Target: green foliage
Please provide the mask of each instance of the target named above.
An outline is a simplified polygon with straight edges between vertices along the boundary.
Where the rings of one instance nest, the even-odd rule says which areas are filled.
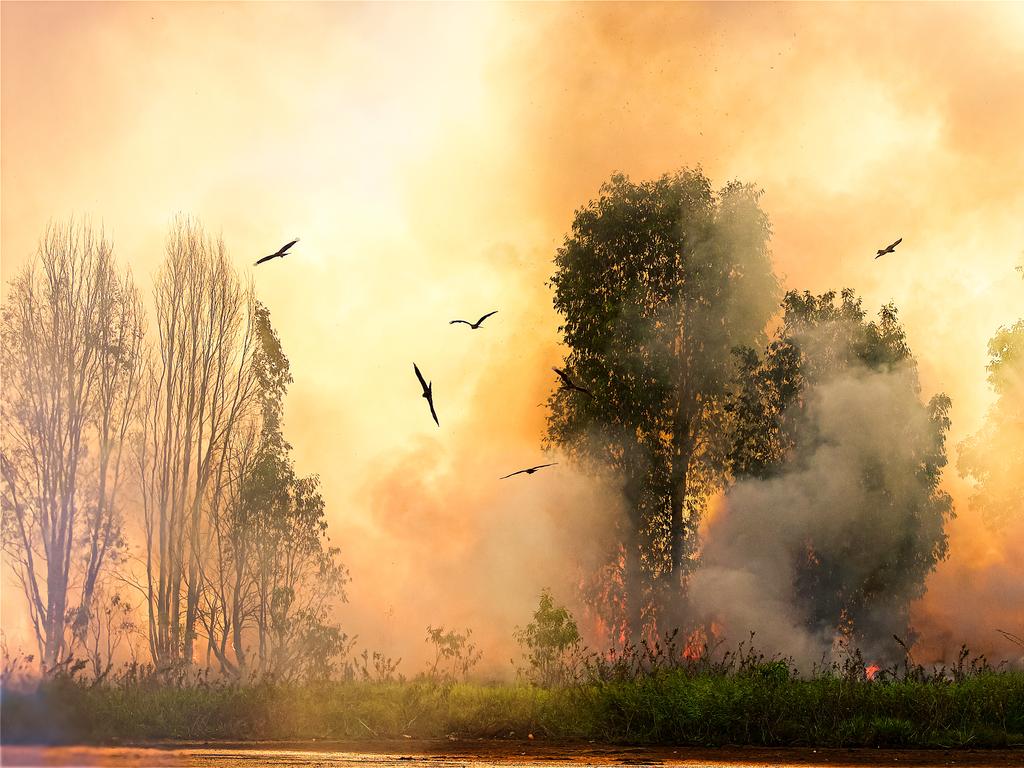
[[[252,362],[261,411],[260,427],[254,454],[241,473],[240,500],[233,523],[233,539],[245,542],[247,567],[252,577],[255,595],[253,613],[258,639],[259,671],[290,679],[327,676],[336,670],[351,647],[350,639],[330,619],[331,608],[338,602],[345,602],[348,573],[340,561],[340,550],[329,545],[325,509],[318,476],[298,477],[290,453],[291,447],[282,434],[283,398],[292,379],[289,364],[265,306],[256,304],[255,327],[258,341]]]
[[[547,686],[561,684],[574,679],[576,667],[580,657],[580,637],[576,621],[566,607],[556,605],[549,590],[545,589],[541,594],[538,607],[533,615],[533,619],[525,628],[516,630],[515,638],[523,650],[523,656],[526,666],[519,671],[527,679],[536,684]]]
[[[769,480],[810,472],[821,452],[835,451],[837,439],[850,444],[839,467],[835,453],[825,462],[834,468],[828,477],[845,497],[835,503],[856,502],[843,519],[842,532],[801,519],[800,546],[793,556],[796,599],[806,610],[808,628],[826,632],[853,631],[863,643],[873,632],[887,642],[892,631],[905,631],[909,602],[923,593],[925,576],[947,555],[945,524],[953,515],[951,498],[940,487],[951,401],[941,394],[922,404],[915,362],[894,305],[883,305],[876,320],[867,321],[860,299],[847,289],[839,295],[789,292],[783,301],[783,324],[762,355],[749,348],[735,350],[739,366],[729,410],[734,419],[734,439],[729,458],[735,478]],[[856,402],[851,387],[869,388],[893,417],[877,435],[863,430],[859,436],[834,435],[834,417],[826,427],[822,415]]]
[[[751,186],[732,182],[716,195],[700,170],[686,170],[638,184],[619,174],[601,187],[600,196],[576,212],[571,232],[555,257],[554,306],[564,319],[560,329],[569,352],[564,365],[574,380],[595,396],[562,388],[551,397],[547,439],[580,462],[622,477],[629,513],[629,529],[623,531],[629,618],[607,617],[613,621],[625,621],[635,637],[639,637],[642,614],[660,577],[670,602],[693,561],[697,524],[709,494],[722,484],[727,444],[723,437],[723,404],[735,365],[732,348],[757,343],[776,304],[777,287],[768,252],[769,223],[758,205],[759,193]]]
[[[211,682],[200,677],[176,686],[155,684],[142,674],[99,687],[67,676],[47,681],[34,691],[4,690],[0,701],[5,743],[103,743],[111,741],[340,739],[421,738],[505,738],[533,733],[539,738],[594,740],[621,744],[978,747],[1024,745],[1024,673],[983,670],[959,680],[948,679],[871,681],[832,672],[806,679],[788,678],[770,666],[735,674],[669,669],[627,680],[597,681],[552,688],[520,685],[336,682],[238,684]]]
[[[439,627],[428,626],[426,641],[434,646],[435,658],[426,673],[426,677],[436,682],[451,682],[468,679],[470,673],[482,657],[482,653],[471,640],[472,630],[467,628],[464,633],[453,630],[446,631],[443,626]]]
[[[751,347],[739,347],[734,350],[738,363],[729,410],[735,414],[734,438],[729,457],[732,472],[739,477],[768,477],[784,468],[784,457],[795,448],[806,401],[800,397],[812,386],[848,373],[857,365],[876,371],[892,370],[901,365],[913,367],[914,363],[894,306],[886,305],[880,310],[878,322],[866,322],[861,302],[850,289],[843,289],[838,306],[835,291],[819,295],[790,291],[784,296],[782,326],[761,356]],[[803,347],[813,347],[813,354],[806,354]],[[917,388],[916,377],[910,385]]]
[[[398,671],[401,663],[401,658],[395,659],[381,652],[364,649],[362,653],[351,659],[346,659],[342,676],[344,680],[383,683],[404,682],[405,676]]]

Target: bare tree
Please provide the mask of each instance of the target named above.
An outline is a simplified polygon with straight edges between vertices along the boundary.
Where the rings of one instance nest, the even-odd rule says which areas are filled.
[[[224,454],[224,460],[219,463],[218,474],[209,502],[209,549],[204,570],[206,581],[204,586],[200,616],[207,636],[207,667],[215,659],[222,673],[241,676],[247,669],[246,629],[253,616],[253,584],[250,574],[250,563],[253,553],[253,532],[245,525],[241,507],[243,485],[253,465],[259,435],[258,424],[253,419],[237,430]]]
[[[155,356],[151,362],[139,456],[146,548],[146,586],[151,654],[158,664],[193,660],[203,583],[203,553],[209,532],[207,508],[216,478],[225,460],[225,450],[251,404],[254,387],[251,369],[253,296],[250,288],[243,286],[230,264],[223,242],[209,238],[196,221],[181,217],[173,223],[167,242],[166,257],[154,287],[157,339]]]
[[[0,359],[4,373],[2,392],[2,472],[3,543],[13,574],[24,593],[44,669],[52,669],[65,661],[75,643],[86,643],[98,579],[121,543],[122,518],[116,498],[122,483],[122,449],[133,420],[139,391],[143,335],[143,312],[131,276],[117,274],[111,243],[85,223],[69,222],[48,226],[34,259],[13,279],[0,323]]]
[[[88,662],[93,680],[98,683],[106,679],[113,668],[116,656],[122,648],[127,648],[128,654],[132,661],[136,660],[134,637],[139,633],[134,619],[135,613],[134,608],[118,592],[108,593],[105,586],[101,584],[96,591],[92,612],[91,629],[82,645],[84,655]]]

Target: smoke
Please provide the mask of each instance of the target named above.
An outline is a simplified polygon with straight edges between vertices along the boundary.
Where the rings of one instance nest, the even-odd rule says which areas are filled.
[[[773,259],[786,287],[822,290],[853,284],[869,304],[898,303],[928,391],[945,390],[957,404],[951,446],[977,429],[990,399],[984,383],[985,343],[996,327],[1019,317],[1019,287],[1003,279],[1020,249],[1024,204],[1022,8],[1018,6],[652,4],[478,6],[454,15],[445,5],[404,8],[333,4],[2,4],[2,277],[17,273],[49,218],[78,210],[103,220],[143,291],[160,260],[168,216],[189,210],[223,235],[239,266],[298,236],[295,258],[254,276],[293,365],[285,426],[301,474],[320,473],[334,541],[353,574],[351,600],[337,617],[370,646],[418,647],[428,622],[468,623],[479,636],[528,620],[529,581],[552,580],[558,599],[569,600],[572,567],[563,564],[615,517],[615,494],[580,492],[594,518],[564,552],[537,540],[568,530],[559,510],[531,497],[523,510],[508,507],[519,492],[558,494],[563,472],[499,482],[492,478],[537,459],[550,366],[558,361],[557,324],[544,283],[556,245],[578,207],[617,169],[643,179],[696,163],[715,181],[737,177],[759,183],[774,228]],[[946,472],[960,515],[950,526],[950,560],[939,567],[913,617],[923,636],[965,631],[1015,620],[1008,574],[987,593],[986,568],[1021,573],[1014,539],[991,532],[965,502],[972,489]],[[410,367],[415,359],[435,381],[443,428],[434,433]],[[501,309],[476,336],[439,336],[452,316]],[[16,601],[4,600],[3,623],[12,636],[31,633]],[[870,261],[875,248],[902,235],[899,258]],[[501,658],[507,637],[486,658]]]
[[[1021,564],[1024,560],[1024,514],[993,529],[979,524],[974,520],[956,520],[950,527],[951,547],[962,541],[965,546],[929,579],[927,595],[912,610],[913,625],[920,638],[914,649],[915,658],[922,663],[946,661],[956,656],[964,644],[974,653],[985,653],[992,662],[1011,660],[1024,665],[1024,648],[998,631],[1005,630],[1020,637],[1024,628],[1024,579],[1021,575]]]
[[[927,409],[918,398],[915,369],[905,364],[879,372],[854,361],[849,368],[818,383],[809,384],[796,408],[802,408],[796,445],[779,473],[767,479],[742,479],[726,493],[722,507],[708,528],[701,563],[692,580],[691,601],[697,617],[722,625],[732,642],[756,631],[756,646],[763,650],[791,656],[804,665],[827,658],[837,639],[837,627],[845,620],[852,621],[853,641],[875,660],[894,655],[893,633],[906,636],[908,603],[923,591],[923,563],[928,563],[941,543],[942,515],[927,512],[930,490],[922,475],[922,456],[935,442],[935,429]],[[800,344],[807,367],[821,354],[811,343]],[[807,579],[806,566],[815,575]]]
[[[423,642],[427,625],[474,630],[473,639],[485,650],[479,671],[489,677],[509,677],[520,657],[512,638],[515,628],[526,624],[544,587],[550,587],[557,601],[568,606],[579,619],[587,612],[579,590],[583,579],[599,567],[614,543],[611,534],[622,511],[617,502],[617,487],[574,472],[561,456],[540,457],[526,445],[520,453],[482,448],[477,452],[461,452],[450,460],[439,457],[435,441],[428,441],[396,458],[364,488],[373,523],[361,534],[349,539],[354,578],[354,604],[346,612],[347,625],[360,632],[365,645],[403,658],[402,670],[407,674],[418,672],[432,651]],[[494,468],[503,465],[508,472],[534,464],[539,458],[560,463],[533,474],[498,480]]]
[[[998,330],[989,343],[991,359],[989,381],[997,398],[989,409],[979,430],[957,446],[958,495],[966,499],[971,518],[954,523],[952,537],[963,543],[961,557],[931,580],[928,598],[917,608],[915,622],[927,640],[926,652],[932,657],[947,657],[960,643],[968,642],[1001,658],[1020,656],[1022,649],[997,630],[1004,629],[1020,636],[1024,633],[1024,581],[1019,570],[1024,558],[1024,353],[1024,319]]]

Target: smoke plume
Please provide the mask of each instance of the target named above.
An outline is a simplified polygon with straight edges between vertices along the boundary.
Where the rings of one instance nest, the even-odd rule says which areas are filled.
[[[791,656],[804,665],[828,658],[844,621],[852,622],[851,640],[873,659],[891,658],[897,650],[891,634],[906,636],[909,603],[923,592],[922,566],[943,550],[942,515],[927,515],[930,490],[922,479],[922,457],[935,443],[935,429],[928,410],[918,397],[915,371],[908,363],[877,372],[856,361],[836,375],[808,385],[800,403],[802,423],[794,447],[780,471],[765,479],[742,479],[726,493],[721,510],[708,528],[701,564],[693,577],[691,598],[698,617],[721,624],[733,642],[755,631],[759,649]],[[819,353],[807,339],[801,346],[806,366],[812,366]],[[804,567],[810,565],[815,577],[805,578]]]

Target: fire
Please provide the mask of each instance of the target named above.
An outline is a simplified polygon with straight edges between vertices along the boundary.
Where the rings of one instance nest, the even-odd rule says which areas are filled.
[[[717,621],[712,620],[709,625],[697,629],[690,633],[682,653],[683,657],[690,660],[700,659],[709,648],[714,645],[713,641],[722,637],[724,633],[724,626]]]
[[[707,640],[707,635],[703,628],[699,628],[690,633],[687,639],[687,642],[683,650],[682,654],[685,659],[692,660],[700,659],[703,654]]]
[[[629,637],[627,615],[627,602],[624,576],[625,568],[625,551],[620,545],[606,564],[600,568],[596,574],[580,577],[579,588],[584,597],[590,629],[593,634],[591,640],[599,646],[609,645],[620,648],[626,647]]]
[[[865,675],[868,680],[873,680],[876,675],[881,669],[879,665],[875,664],[871,664],[865,667]]]

